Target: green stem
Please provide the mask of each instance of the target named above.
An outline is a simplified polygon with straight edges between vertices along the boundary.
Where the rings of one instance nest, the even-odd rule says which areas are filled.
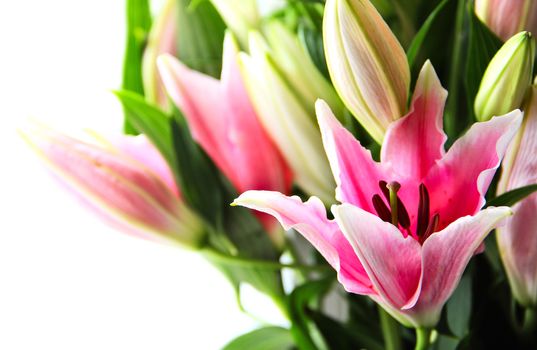
[[[432,330],[433,329],[425,328],[416,328],[416,343],[415,350],[427,350],[430,344],[430,338]]]
[[[460,81],[460,70],[462,62],[463,29],[465,13],[466,7],[465,9],[466,0],[458,0],[455,27],[454,42],[451,59],[450,73],[448,83],[449,98],[448,99],[446,109],[446,125],[445,125],[448,136],[453,137],[459,132],[457,120],[458,92]]]
[[[402,350],[402,342],[399,330],[399,325],[396,320],[391,317],[388,313],[379,306],[378,311],[379,309],[380,322],[383,335],[384,343],[386,350]]]
[[[253,267],[278,270],[285,268],[296,269],[304,271],[322,271],[331,269],[326,265],[312,265],[290,264],[284,264],[272,261],[259,260],[227,255],[211,249],[205,249],[201,251],[204,256],[213,261],[225,264],[246,267]]]
[[[299,264],[300,266],[304,266],[295,247],[290,239],[286,238],[286,246],[289,253],[292,259],[294,264]],[[307,271],[305,271],[301,269],[297,269],[297,275],[301,278],[301,282],[306,281],[307,279]]]
[[[523,323],[522,326],[522,333],[525,335],[529,335],[527,336],[534,334],[535,329],[537,325],[537,310],[534,308],[526,308],[525,310]]]

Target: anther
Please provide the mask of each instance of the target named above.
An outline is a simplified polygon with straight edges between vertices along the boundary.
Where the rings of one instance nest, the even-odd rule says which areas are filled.
[[[372,202],[377,214],[383,221],[387,222],[391,222],[391,212],[382,199],[378,194],[375,194],[372,198]]]
[[[429,227],[430,209],[430,201],[428,191],[425,185],[422,183],[419,187],[419,201],[418,208],[417,227],[416,232],[418,237],[422,237],[425,233]]]
[[[435,232],[438,226],[439,222],[439,215],[437,212],[431,219],[429,224],[423,236],[420,237],[421,243],[423,243],[429,236]]]

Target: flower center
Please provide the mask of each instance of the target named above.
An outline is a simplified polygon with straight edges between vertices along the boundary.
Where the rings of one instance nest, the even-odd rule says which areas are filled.
[[[419,187],[419,202],[417,212],[417,222],[415,232],[412,232],[410,226],[411,226],[409,214],[403,202],[397,194],[401,187],[399,183],[395,181],[388,183],[385,181],[379,181],[379,185],[382,195],[376,194],[372,196],[372,203],[377,214],[383,221],[388,222],[399,228],[402,232],[406,233],[405,237],[410,235],[422,244],[429,236],[435,232],[438,227],[439,219],[439,214],[430,215],[430,200],[428,191],[426,187],[422,182]]]

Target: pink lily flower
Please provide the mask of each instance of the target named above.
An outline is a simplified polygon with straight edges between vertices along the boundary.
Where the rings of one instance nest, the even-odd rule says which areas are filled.
[[[537,307],[537,194],[533,194],[513,206],[514,215],[506,220],[506,224],[497,231],[497,240],[502,261],[505,267],[514,297],[522,305],[528,307]],[[537,117],[537,86],[531,86],[531,96],[525,109],[525,117],[520,131],[515,140],[509,147],[502,169],[502,174],[498,187],[499,194],[521,187],[537,183]]]
[[[108,223],[126,233],[148,240],[181,245],[190,248],[198,247],[204,236],[202,220],[182,201],[169,168],[159,153],[144,136],[121,136],[112,142],[99,137],[100,145],[91,144],[70,137],[41,126],[36,125],[22,132],[23,136],[42,158],[58,180],[83,203]]]
[[[286,229],[294,228],[307,238],[338,273],[338,278],[348,292],[368,295],[404,325],[429,328],[437,323],[442,307],[456,287],[467,264],[487,235],[505,217],[512,213],[508,207],[488,208],[481,210],[485,203],[484,195],[511,139],[520,125],[521,115],[519,111],[481,123],[477,123],[446,152],[444,148],[446,137],[442,129],[443,108],[447,94],[441,85],[431,64],[427,62],[420,73],[409,113],[389,126],[383,143],[380,162],[373,161],[371,154],[337,121],[324,101],[317,101],[317,115],[323,137],[323,141],[337,185],[336,199],[343,204],[331,206],[336,220],[328,220],[325,209],[319,199],[313,197],[304,203],[297,197],[287,197],[277,192],[249,191],[240,196],[234,203],[275,215]]]
[[[285,193],[289,193],[292,179],[291,173],[282,156],[260,123],[248,96],[237,63],[238,47],[229,33],[225,37],[223,65],[221,80],[218,80],[189,68],[173,57],[168,55],[161,56],[158,63],[163,82],[171,98],[184,114],[194,138],[207,153],[236,189],[239,193],[249,190],[273,190]],[[273,229],[276,222],[272,217],[260,215],[262,222],[269,231]]]

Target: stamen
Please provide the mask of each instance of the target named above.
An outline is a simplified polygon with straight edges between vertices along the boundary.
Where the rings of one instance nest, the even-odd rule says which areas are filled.
[[[384,202],[381,197],[377,194],[375,194],[372,198],[372,202],[377,214],[383,221],[387,222],[391,222],[391,214],[389,209]]]
[[[419,238],[422,244],[429,236],[435,232],[438,226],[439,220],[439,214],[437,213],[435,213],[430,222],[423,236]]]
[[[397,207],[398,211],[399,223],[402,227],[406,229],[410,227],[410,218],[407,210],[403,203],[400,199],[398,195],[397,197]]]
[[[418,237],[422,237],[425,233],[429,227],[430,209],[430,201],[428,191],[425,185],[422,183],[419,187],[419,199],[418,210],[417,227],[416,232]]]
[[[397,193],[399,190],[401,186],[399,183],[394,181],[395,182],[390,182],[386,187],[388,188],[389,192],[389,199],[391,211],[391,215],[392,223],[393,225],[398,226],[398,200]]]
[[[379,182],[379,187],[387,201],[391,200],[390,199],[388,186],[387,188],[387,182],[382,180],[380,181]]]
[[[407,210],[399,196],[397,196],[397,212],[399,223],[403,228],[409,228],[410,226],[410,218]],[[388,189],[388,185],[386,181],[379,181],[379,187],[381,190],[384,196],[389,203],[390,200],[390,190]]]

